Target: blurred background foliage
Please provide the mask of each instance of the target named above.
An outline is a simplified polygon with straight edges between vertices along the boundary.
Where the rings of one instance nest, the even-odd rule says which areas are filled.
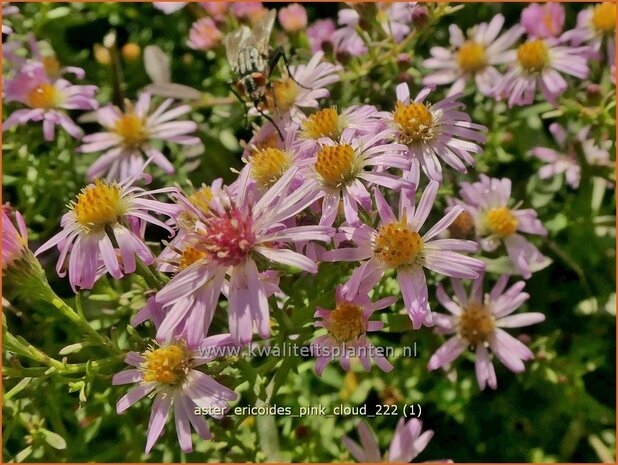
[[[417,345],[419,357],[394,359],[395,370],[387,374],[376,369],[346,373],[332,363],[318,379],[312,358],[281,360],[274,369],[270,360],[226,360],[226,369],[212,368],[222,382],[233,387],[241,378],[239,405],[251,405],[257,392],[275,381],[276,393],[269,402],[296,408],[300,405],[368,405],[369,411],[377,404],[421,404],[423,425],[436,433],[420,460],[447,458],[456,462],[613,461],[615,456],[615,190],[599,178],[585,175],[579,190],[571,190],[560,178],[543,182],[535,174],[541,163],[529,155],[534,146],[556,147],[547,129],[552,121],[593,126],[596,137],[615,137],[615,91],[602,64],[594,64],[591,81],[600,85],[601,100],[586,94],[586,83],[576,83],[565,96],[557,113],[546,102],[515,110],[467,90],[465,100],[474,120],[489,127],[489,141],[475,168],[466,176],[450,173],[442,193],[457,194],[458,181],[475,179],[479,172],[513,179],[513,197],[536,209],[551,234],[538,244],[554,263],[528,280],[526,310],[543,312],[548,319],[519,337],[530,340],[536,358],[520,376],[497,366],[499,390],[478,392],[472,360],[460,360],[450,372],[427,373],[426,361],[443,340],[428,330],[409,332],[405,320],[389,314],[385,332],[372,339],[376,345]],[[111,387],[111,375],[124,366],[117,358],[108,358],[95,347],[71,346],[82,339],[50,306],[23,298],[4,302],[3,332],[6,349],[9,332],[24,338],[23,342],[58,360],[66,359],[74,368],[58,374],[5,349],[3,360],[3,461],[212,461],[352,461],[341,441],[342,434],[355,434],[356,417],[261,418],[232,416],[218,422],[209,418],[215,441],[197,441],[194,454],[180,454],[172,424],[148,458],[143,453],[150,402],[145,401],[118,417],[114,405],[125,389]],[[19,3],[20,19],[12,21],[18,35],[30,32],[51,45],[61,63],[86,69],[86,82],[100,86],[99,102],[106,103],[112,98],[111,69],[96,51],[110,31],[116,31],[118,49],[131,42],[142,48],[155,43],[171,58],[172,81],[200,89],[210,98],[228,98],[230,74],[221,49],[201,53],[185,45],[194,16],[190,7],[168,17],[147,3]],[[87,182],[85,172],[97,154],[76,154],[77,143],[60,130],[54,142],[44,143],[39,126],[31,124],[3,134],[3,200],[22,212],[30,228],[32,249],[55,233],[66,205]],[[169,178],[156,169],[153,185],[199,186],[220,177],[230,182],[241,165],[241,141],[251,137],[240,104],[210,105],[207,98],[195,104],[191,117],[200,124],[199,135],[207,148],[195,170],[177,147],[170,154],[178,173]],[[127,329],[129,318],[143,305],[146,283],[138,275],[120,282],[104,279],[76,300],[67,282],[56,277],[50,255],[43,258],[52,287],[72,305],[82,309],[94,327],[112,335],[122,348],[143,348],[153,328]],[[402,76],[395,61],[364,66],[363,58],[345,63],[346,81],[334,85],[329,103],[342,107],[367,102],[387,110],[394,102],[394,88]],[[412,61],[403,76],[417,89],[423,72],[419,64],[433,44],[447,45],[449,23],[456,23],[464,30],[501,12],[510,24],[518,22],[522,3],[463,4],[419,36],[408,52]],[[341,267],[323,266],[317,278],[283,277],[282,287],[288,292],[301,324],[309,325],[315,305],[333,305],[333,293],[316,293],[346,279]],[[132,100],[149,81],[140,55],[122,58],[123,93]],[[398,417],[384,416],[368,419],[384,448],[389,445]],[[305,38],[278,36],[297,63],[310,55]],[[305,4],[310,20],[335,16],[341,4]],[[258,435],[259,428],[278,430],[278,453],[269,452]],[[585,4],[565,4],[569,26]],[[384,280],[380,295],[398,290],[393,277]],[[225,328],[225,318],[218,319],[213,329]],[[84,123],[86,132],[95,132],[97,125]],[[615,181],[615,173],[601,173],[602,177]],[[5,116],[14,109],[2,103]],[[446,204],[435,207],[436,216]]]

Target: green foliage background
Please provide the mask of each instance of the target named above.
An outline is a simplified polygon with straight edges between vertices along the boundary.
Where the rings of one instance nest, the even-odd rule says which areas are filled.
[[[443,340],[428,330],[409,332],[405,319],[389,311],[385,332],[373,340],[378,345],[418,345],[418,358],[395,358],[392,373],[354,370],[347,375],[334,363],[318,379],[312,359],[268,360],[226,360],[208,369],[243,395],[238,405],[252,405],[266,388],[276,391],[270,402],[295,408],[300,405],[374,405],[388,402],[422,404],[424,426],[436,433],[420,460],[450,458],[456,462],[599,461],[615,458],[615,192],[590,174],[615,181],[614,172],[584,173],[582,185],[576,192],[559,180],[541,182],[535,174],[540,164],[529,153],[533,146],[555,147],[546,127],[555,120],[577,126],[593,124],[595,138],[615,137],[615,91],[604,63],[594,63],[591,81],[601,85],[601,98],[595,101],[586,92],[585,83],[573,81],[557,112],[545,103],[507,110],[504,104],[479,96],[469,87],[465,99],[474,120],[489,127],[489,140],[476,168],[466,176],[450,174],[441,199],[457,193],[457,183],[482,173],[513,179],[513,197],[534,208],[551,233],[538,243],[554,264],[534,275],[525,288],[532,296],[523,309],[545,313],[547,320],[527,330],[536,359],[518,376],[497,365],[498,391],[478,392],[471,356],[455,363],[456,371],[427,373],[426,361]],[[115,415],[115,404],[126,388],[111,388],[111,378],[124,364],[95,345],[63,349],[84,339],[50,304],[12,296],[11,289],[5,289],[3,328],[3,461],[226,461],[352,461],[340,439],[343,434],[352,434],[358,418],[229,417],[219,422],[208,420],[216,440],[196,442],[196,452],[186,456],[179,451],[171,422],[159,444],[147,458],[143,453],[150,401],[143,401],[122,416]],[[20,17],[9,19],[19,35],[29,32],[51,44],[62,64],[84,67],[87,82],[99,85],[102,104],[111,100],[111,70],[94,59],[93,48],[112,29],[118,32],[118,43],[157,44],[172,58],[173,81],[203,90],[210,97],[228,97],[229,73],[221,50],[206,53],[190,50],[185,43],[194,17],[190,8],[167,17],[147,3],[22,3]],[[32,124],[3,134],[3,200],[22,212],[28,224],[32,249],[55,233],[67,204],[86,183],[85,171],[96,155],[76,154],[77,143],[60,130],[54,143],[43,142],[40,126]],[[152,187],[176,183],[184,188],[217,178],[234,179],[232,168],[240,168],[240,140],[249,138],[240,104],[211,106],[206,98],[190,116],[200,124],[199,135],[207,148],[196,171],[189,172],[183,154],[175,147],[170,154],[178,173],[169,178],[157,171]],[[139,335],[126,328],[131,317],[143,304],[147,284],[140,275],[118,282],[105,279],[76,299],[66,281],[58,279],[53,270],[55,256],[42,257],[52,287],[75,308],[81,308],[94,328],[110,336],[122,348],[144,349],[153,328],[139,328]],[[345,64],[344,82],[334,85],[329,103],[344,107],[359,102],[390,108],[400,73],[395,61],[371,50],[369,56]],[[447,45],[449,23],[457,23],[463,30],[502,12],[510,25],[518,21],[523,4],[468,4],[446,15],[447,5],[431,5],[432,21],[408,50],[413,65],[404,71],[415,89],[424,71],[420,65],[432,44]],[[284,276],[281,287],[291,296],[286,313],[306,328],[316,305],[332,306],[334,293],[320,291],[346,279],[342,266],[322,266],[317,277]],[[132,100],[148,81],[141,59],[123,63],[123,92]],[[384,449],[389,445],[398,417],[383,416],[369,420]],[[50,371],[45,356],[27,356],[8,345],[13,334],[24,339],[15,344],[67,362],[74,368]],[[298,63],[309,57],[306,38],[301,35],[282,40]],[[306,4],[310,18],[335,17],[338,4]],[[572,27],[583,4],[567,4],[567,25]],[[275,428],[278,434],[278,451],[258,433]],[[379,294],[398,292],[395,279],[386,278]],[[272,311],[281,329],[288,323]],[[97,126],[85,124],[85,131],[94,132]],[[443,211],[444,204],[434,207],[434,215]],[[5,116],[15,107],[3,104]],[[223,316],[214,325],[226,326]]]

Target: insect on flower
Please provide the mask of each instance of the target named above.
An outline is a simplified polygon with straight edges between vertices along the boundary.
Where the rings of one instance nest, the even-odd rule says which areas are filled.
[[[272,49],[269,44],[269,40],[276,16],[276,10],[271,10],[258,21],[252,30],[243,25],[237,30],[226,35],[224,43],[229,64],[236,78],[236,82],[231,88],[234,95],[243,103],[248,98],[259,113],[266,119],[274,125],[283,141],[284,137],[272,117],[263,112],[263,107],[267,107],[267,99],[275,99],[275,94],[272,90],[272,85],[269,80],[270,75],[281,59],[283,60],[288,74],[291,78],[287,59],[281,47]],[[273,105],[276,109],[276,100]]]

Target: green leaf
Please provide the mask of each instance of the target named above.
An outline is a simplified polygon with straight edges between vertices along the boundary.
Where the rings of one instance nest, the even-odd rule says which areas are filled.
[[[55,449],[62,450],[66,449],[67,444],[63,437],[58,434],[48,430],[44,428],[40,428],[39,431],[43,436],[46,443]]]

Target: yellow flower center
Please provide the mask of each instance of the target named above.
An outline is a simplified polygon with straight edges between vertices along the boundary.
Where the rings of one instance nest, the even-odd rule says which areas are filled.
[[[93,184],[83,189],[72,206],[78,222],[83,226],[89,228],[100,228],[117,222],[120,216],[124,215],[126,210],[126,206],[123,200],[120,187],[115,183],[109,184],[104,181],[96,179]]]
[[[609,33],[614,31],[616,27],[616,5],[613,3],[603,3],[594,7],[592,17],[592,24],[597,31],[604,33]]]
[[[401,141],[407,143],[427,141],[433,138],[434,134],[433,127],[433,116],[426,105],[414,102],[407,105],[398,101],[395,110],[393,117],[395,123],[399,128],[401,132]]]
[[[533,40],[523,44],[518,48],[517,55],[520,64],[525,71],[532,73],[542,71],[548,63],[549,56],[548,53],[548,48],[543,40]]]
[[[185,247],[181,255],[178,267],[180,271],[185,269],[194,263],[208,256],[205,252],[192,247]]]
[[[121,117],[116,123],[114,130],[123,140],[123,144],[129,147],[133,147],[141,145],[146,140],[147,136],[144,126],[143,120],[134,113],[132,112],[128,112]]]
[[[142,354],[146,360],[142,363],[141,367],[144,373],[144,382],[154,382],[164,384],[175,385],[179,384],[184,380],[189,368],[187,353],[184,347],[176,345],[168,345],[170,346],[161,347],[153,350],[151,349]]]
[[[321,177],[325,184],[331,187],[337,187],[346,183],[353,174],[355,157],[354,149],[350,145],[344,144],[339,145],[325,146],[318,152],[315,164],[315,170]]]
[[[60,72],[61,66],[59,61],[53,56],[44,56],[42,60],[43,65],[48,75],[54,77],[60,77]]]
[[[458,49],[457,56],[458,62],[461,69],[467,72],[475,72],[483,69],[486,65],[486,54],[484,46],[473,41],[467,41]]]
[[[462,314],[460,315],[457,328],[459,336],[472,346],[476,346],[488,341],[489,337],[495,329],[495,320],[491,311],[487,306],[475,303],[470,303],[467,307],[463,309]]]
[[[509,208],[505,207],[500,207],[498,208],[494,208],[489,210],[486,215],[486,222],[489,229],[492,233],[501,237],[506,237],[511,235],[516,232],[518,225],[518,221]]]
[[[322,137],[329,137],[333,139],[338,138],[340,134],[339,121],[339,116],[336,109],[332,108],[326,108],[315,113],[310,116],[303,122],[302,127],[305,137],[316,140]]]
[[[289,155],[280,149],[272,148],[259,149],[255,151],[251,158],[251,177],[258,183],[260,187],[265,188],[272,186],[286,171],[291,165],[291,160]]]
[[[422,251],[423,247],[423,242],[421,237],[418,232],[410,230],[404,221],[385,225],[379,228],[375,239],[374,254],[381,262],[390,267],[395,268],[406,265],[412,264]]]
[[[273,87],[273,100],[269,106],[272,110],[280,112],[287,112],[294,104],[299,94],[300,90],[299,86],[290,78],[287,78],[274,82]]]
[[[366,333],[366,329],[361,306],[345,302],[337,304],[335,311],[331,312],[327,328],[330,334],[339,342],[348,342],[353,340]]]
[[[206,214],[210,211],[210,203],[213,197],[211,188],[208,186],[204,186],[189,196],[188,199],[194,207],[198,209],[201,213]]]
[[[34,108],[50,109],[55,107],[61,102],[61,96],[57,89],[52,84],[44,83],[35,87],[28,92],[27,99],[27,103],[29,107]]]

